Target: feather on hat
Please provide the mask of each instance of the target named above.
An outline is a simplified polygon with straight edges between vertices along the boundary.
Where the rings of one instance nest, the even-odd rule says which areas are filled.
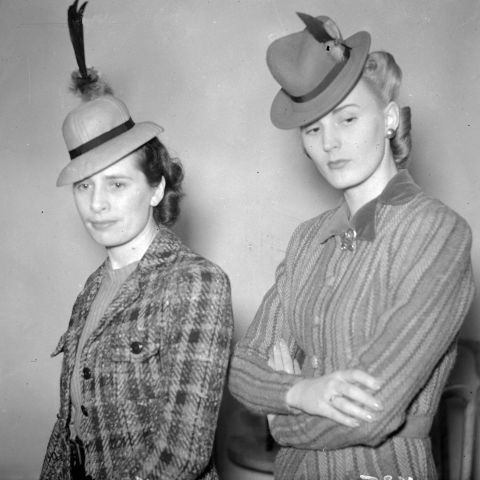
[[[67,115],[62,126],[63,136],[72,161],[61,171],[57,180],[57,186],[75,183],[95,174],[120,160],[162,132],[163,128],[152,122],[134,123],[125,104],[113,95],[111,87],[102,79],[94,68],[87,68],[85,58],[83,26],[83,15],[88,2],[84,2],[78,9],[78,0],[75,0],[68,10],[68,23],[71,40],[79,69],[72,73],[70,90],[82,98],[82,103]]]

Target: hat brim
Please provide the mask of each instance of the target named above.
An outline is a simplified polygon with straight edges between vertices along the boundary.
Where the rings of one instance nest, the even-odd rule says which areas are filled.
[[[324,116],[339,104],[349,93],[356,84],[361,75],[370,48],[371,38],[368,32],[361,31],[344,40],[345,44],[351,48],[350,55],[344,66],[335,78],[318,96],[304,103],[296,102],[282,89],[278,92],[273,101],[271,109],[271,121],[279,129],[290,129],[306,125]]]
[[[91,176],[112,165],[144,144],[162,132],[163,128],[152,122],[141,122],[135,124],[130,130],[110,140],[70,161],[68,165],[61,171],[55,185],[60,186],[72,184]]]

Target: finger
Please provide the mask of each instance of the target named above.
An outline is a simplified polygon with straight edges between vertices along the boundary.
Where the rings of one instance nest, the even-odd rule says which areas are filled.
[[[295,359],[293,362],[293,373],[297,375],[300,375],[301,373],[301,369],[297,360]]]
[[[356,385],[351,384],[346,382],[339,382],[336,386],[335,391],[342,396],[346,398],[372,410],[378,411],[383,409],[383,405],[372,395]]]
[[[335,395],[330,398],[329,403],[335,408],[345,415],[354,419],[370,422],[373,422],[376,418],[374,414],[369,410],[363,408],[357,404],[352,402],[348,398],[341,396]]]
[[[339,410],[333,406],[329,404],[327,404],[322,415],[327,417],[340,424],[351,427],[358,427],[360,424],[357,419],[353,418]]]
[[[372,390],[376,391],[381,388],[381,384],[380,380],[361,370],[355,369],[345,370],[340,372],[343,379],[350,383],[357,383]]]
[[[293,374],[294,372],[294,367],[292,359],[286,343],[283,339],[279,343],[279,347],[281,358],[282,358],[283,368],[287,373]]]
[[[267,363],[267,364],[270,368],[275,369],[274,353],[274,349],[275,347],[274,345],[270,351],[269,356]]]
[[[278,371],[283,371],[285,370],[284,366],[281,352],[278,344],[275,344],[273,348],[274,369]]]
[[[270,355],[268,360],[267,364],[270,368],[275,369],[274,366],[274,360],[272,355]]]
[[[267,420],[269,428],[272,428],[272,423],[274,420],[276,415],[274,414],[267,414]]]

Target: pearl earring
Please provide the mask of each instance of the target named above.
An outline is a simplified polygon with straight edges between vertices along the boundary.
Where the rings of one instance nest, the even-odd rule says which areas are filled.
[[[386,138],[391,139],[395,136],[396,132],[397,131],[392,128],[388,128],[386,134]]]

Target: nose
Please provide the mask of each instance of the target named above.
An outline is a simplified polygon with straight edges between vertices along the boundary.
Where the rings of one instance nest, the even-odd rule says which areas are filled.
[[[108,201],[108,197],[105,191],[101,187],[95,186],[92,192],[90,202],[90,206],[91,210],[95,213],[100,213],[103,211],[107,210],[109,204]]]
[[[325,124],[322,129],[323,139],[322,137],[323,143],[323,147],[324,151],[328,153],[334,149],[339,147],[340,141],[339,137],[334,125]]]

